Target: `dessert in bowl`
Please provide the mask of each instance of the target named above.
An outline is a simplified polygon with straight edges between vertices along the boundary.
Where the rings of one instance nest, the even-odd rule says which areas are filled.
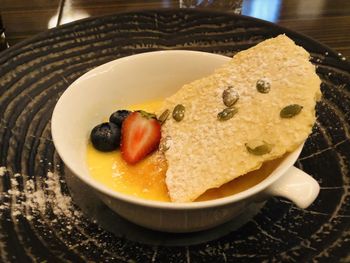
[[[305,208],[313,202],[319,191],[318,183],[310,176],[293,166],[302,149],[303,142],[312,129],[301,130],[302,135],[290,149],[276,147],[261,154],[266,157],[255,156],[257,150],[266,148],[257,143],[243,142],[239,151],[249,162],[238,176],[234,170],[230,176],[222,176],[230,168],[230,164],[226,165],[227,160],[223,160],[225,169],[211,170],[209,166],[215,163],[211,154],[206,155],[201,151],[189,151],[182,156],[190,168],[192,160],[198,160],[199,155],[205,168],[210,170],[209,174],[202,173],[206,183],[199,185],[196,181],[201,179],[199,173],[192,173],[191,169],[182,174],[175,169],[164,168],[166,175],[163,174],[163,193],[173,187],[167,200],[155,197],[147,198],[116,190],[98,177],[111,177],[111,174],[93,174],[90,169],[93,162],[103,162],[108,154],[102,153],[102,159],[97,159],[97,153],[91,154],[90,134],[92,129],[107,118],[118,109],[132,109],[131,105],[137,105],[154,101],[164,101],[157,115],[170,105],[171,111],[182,101],[175,101],[181,97],[185,101],[192,101],[179,92],[182,86],[212,74],[217,68],[224,79],[227,71],[221,70],[232,59],[219,55],[193,51],[158,51],[122,58],[102,65],[88,72],[73,83],[62,95],[55,108],[52,119],[52,134],[55,146],[60,156],[69,169],[80,179],[95,190],[103,201],[113,210],[125,218],[135,223],[152,229],[171,232],[189,232],[207,229],[228,221],[243,212],[253,202],[259,202],[272,195],[282,196],[292,200],[298,207]],[[213,188],[231,188],[238,184],[236,180],[247,178],[246,173],[261,174],[258,169],[263,164],[262,169],[272,163],[268,161],[279,158],[260,180],[249,183],[239,191],[227,191],[221,195]],[[251,96],[238,87],[241,97],[237,105],[239,112],[236,116],[232,116],[228,119],[222,120],[216,108],[213,113],[220,126],[225,122],[236,120],[239,124],[239,114],[244,108],[244,96]],[[169,117],[162,127],[162,136],[172,136],[173,126],[184,123],[191,110],[186,109],[185,118],[182,123]],[[172,158],[170,150],[163,153],[168,164],[181,163],[181,153]],[[228,89],[226,83],[218,95],[222,99],[222,92]],[[195,84],[189,87],[188,95],[195,91]],[[194,138],[199,134],[193,129],[190,138]],[[189,184],[180,183],[176,186],[176,182],[186,179]],[[305,107],[300,115],[306,114],[309,108]],[[293,69],[296,65],[292,63],[290,72],[293,76]],[[262,84],[262,94],[267,91]],[[158,153],[156,149],[148,158]],[[172,171],[169,181],[167,171]],[[278,63],[287,63],[283,59]],[[197,98],[193,98],[194,106]],[[201,191],[196,191],[198,185]],[[199,82],[201,86],[206,82]],[[148,107],[149,103],[145,106],[144,110]],[[178,141],[173,145],[177,147]],[[252,71],[247,67],[247,72]],[[298,127],[296,122],[293,127]],[[306,116],[312,116],[313,112]],[[310,120],[306,125],[310,126]]]

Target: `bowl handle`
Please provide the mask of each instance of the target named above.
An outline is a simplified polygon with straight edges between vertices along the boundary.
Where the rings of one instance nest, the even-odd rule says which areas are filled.
[[[281,178],[280,178],[266,189],[266,193],[275,196],[280,196],[289,199],[299,207],[304,209],[311,205],[318,195],[320,190],[320,187],[317,181],[308,174],[297,168],[292,165]]]

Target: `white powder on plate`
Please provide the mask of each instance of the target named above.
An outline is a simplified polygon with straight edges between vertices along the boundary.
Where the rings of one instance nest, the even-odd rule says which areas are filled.
[[[18,173],[13,174],[5,167],[0,167],[0,176],[5,176],[6,172],[10,178],[11,188],[5,192],[6,191],[0,192],[0,217],[4,211],[10,209],[11,215],[12,217],[23,216],[28,220],[33,220],[36,216],[40,216],[40,214],[46,217],[49,212],[49,207],[57,218],[50,222],[55,223],[64,219],[71,221],[79,219],[82,214],[74,206],[71,197],[62,193],[61,188],[59,175],[52,172],[47,172],[47,178],[41,182],[42,184],[37,183],[37,185],[33,179],[26,180],[27,176],[24,176]],[[21,190],[18,179],[23,179],[23,188]],[[71,231],[72,227],[67,223],[67,229]]]
[[[0,167],[0,176],[4,176],[7,170],[6,167]]]

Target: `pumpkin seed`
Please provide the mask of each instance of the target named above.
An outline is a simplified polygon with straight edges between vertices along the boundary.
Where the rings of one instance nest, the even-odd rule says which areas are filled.
[[[228,107],[232,107],[238,100],[239,99],[239,95],[237,91],[231,86],[228,87],[228,88],[224,90],[222,95],[223,99],[224,105]]]
[[[217,118],[221,121],[226,121],[232,118],[238,111],[238,109],[234,107],[232,108],[226,108],[222,111],[218,113]]]
[[[159,151],[163,152],[163,153],[170,149],[171,143],[171,137],[169,136],[164,137],[166,138],[161,139],[161,141],[159,145]]]
[[[158,121],[159,121],[161,125],[166,121],[170,113],[170,111],[171,110],[167,109],[158,117]]]
[[[245,146],[248,152],[254,155],[258,155],[258,156],[266,154],[271,152],[272,148],[272,145],[267,143],[263,141],[252,141],[247,143],[246,142]]]
[[[295,116],[300,113],[303,107],[303,106],[296,104],[292,104],[283,108],[280,112],[280,117],[283,118],[291,118]]]
[[[181,104],[177,104],[179,105],[176,105],[173,111],[172,116],[177,122],[181,121],[184,117],[185,113],[185,107]]]
[[[266,94],[267,93],[269,93],[271,86],[269,82],[265,79],[259,79],[256,84],[256,89],[257,87],[258,92]]]

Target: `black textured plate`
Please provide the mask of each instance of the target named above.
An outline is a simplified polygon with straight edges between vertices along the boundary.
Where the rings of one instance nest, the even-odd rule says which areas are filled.
[[[349,196],[350,136],[350,64],[343,58],[328,48],[304,36],[261,20],[222,13],[191,10],[162,10],[123,13],[110,16],[83,20],[48,31],[0,53],[0,220],[0,260],[4,262],[43,262],[71,261],[76,262],[94,261],[135,262],[307,262],[313,261],[328,262],[350,262],[350,200]],[[305,210],[298,209],[288,201],[275,198],[268,201],[261,211],[241,227],[229,225],[193,236],[160,234],[137,227],[120,219],[100,204],[90,191],[85,188],[85,194],[88,198],[71,197],[67,184],[70,178],[55,151],[50,135],[50,121],[52,110],[63,91],[77,78],[89,70],[101,64],[127,55],[163,49],[187,49],[218,53],[230,56],[257,43],[284,32],[310,52],[322,82],[323,99],[317,106],[318,118],[312,134],[309,138],[297,163],[298,167],[313,175],[321,185],[321,192],[314,204]],[[71,191],[82,189],[72,183]],[[95,221],[85,214],[96,215]]]

